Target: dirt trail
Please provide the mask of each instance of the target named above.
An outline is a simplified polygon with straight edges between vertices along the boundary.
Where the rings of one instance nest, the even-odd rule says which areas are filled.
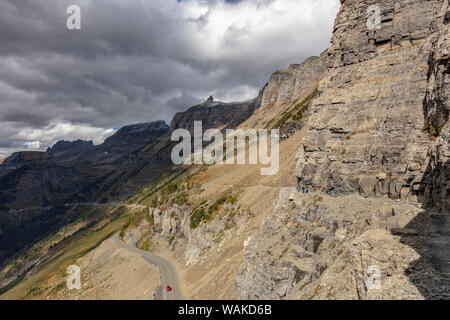
[[[86,207],[109,208],[109,207],[113,208],[122,206],[127,208],[131,210],[136,209],[144,209],[148,207],[140,204],[128,204],[120,202],[103,203],[91,202],[88,202],[84,203],[67,203],[61,206],[66,208],[77,207]],[[38,210],[42,210],[44,211],[53,209],[56,207],[48,206],[46,207],[34,207],[23,209],[17,209],[19,210],[11,209],[10,208],[9,213],[20,213],[30,211]]]

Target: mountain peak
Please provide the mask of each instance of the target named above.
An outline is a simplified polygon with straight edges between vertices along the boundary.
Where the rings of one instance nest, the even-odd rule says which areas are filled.
[[[60,152],[71,150],[72,151],[77,151],[79,152],[88,150],[93,149],[94,145],[93,146],[93,141],[85,141],[81,140],[71,141],[67,141],[61,140],[54,144],[52,148],[48,148],[46,152],[50,154],[54,154]]]

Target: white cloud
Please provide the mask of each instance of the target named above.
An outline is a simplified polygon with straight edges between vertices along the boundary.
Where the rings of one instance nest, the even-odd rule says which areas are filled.
[[[41,142],[39,141],[28,141],[24,143],[24,145],[25,149],[38,150],[41,148]]]
[[[116,131],[113,129],[106,129],[93,127],[89,125],[76,125],[62,122],[64,123],[53,123],[42,129],[24,129],[18,132],[13,138],[19,140],[28,140],[24,143],[24,147],[28,150],[36,150],[36,151],[45,149],[47,146],[51,146],[59,140],[66,140],[71,141],[79,139],[84,140],[93,140],[94,144],[101,144],[104,140]]]
[[[199,19],[203,17],[201,26],[190,30],[197,53],[201,60],[213,59],[217,60],[230,59],[240,59],[244,56],[262,56],[266,53],[272,55],[279,53],[283,56],[290,50],[292,54],[301,55],[306,48],[325,49],[328,43],[335,16],[339,8],[339,0],[279,0],[271,1],[247,0],[232,5],[222,2],[217,2],[213,5],[203,1],[188,1],[185,5],[185,19],[194,18]]]

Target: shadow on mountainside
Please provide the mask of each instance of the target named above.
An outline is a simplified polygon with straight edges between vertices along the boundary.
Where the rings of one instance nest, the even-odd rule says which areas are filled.
[[[418,192],[419,194],[418,199],[424,209],[422,213],[417,216],[406,226],[405,230],[413,230],[417,232],[416,236],[406,233],[402,237],[401,242],[413,248],[420,254],[421,258],[411,263],[406,272],[409,279],[421,293],[425,299],[450,299],[450,209],[449,205],[450,197],[450,160],[443,165],[439,164],[433,168],[430,161],[425,175],[420,184]]]

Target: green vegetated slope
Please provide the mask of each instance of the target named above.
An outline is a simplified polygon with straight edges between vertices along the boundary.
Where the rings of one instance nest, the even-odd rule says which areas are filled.
[[[2,299],[34,299],[42,296],[52,294],[46,291],[53,286],[51,285],[66,276],[66,270],[69,265],[74,264],[76,260],[92,250],[102,243],[106,239],[118,231],[127,220],[126,210],[122,207],[111,212],[111,217],[107,220],[103,220],[86,230],[80,232],[59,244],[52,250],[51,257],[35,269],[31,277],[19,283],[0,297]]]

